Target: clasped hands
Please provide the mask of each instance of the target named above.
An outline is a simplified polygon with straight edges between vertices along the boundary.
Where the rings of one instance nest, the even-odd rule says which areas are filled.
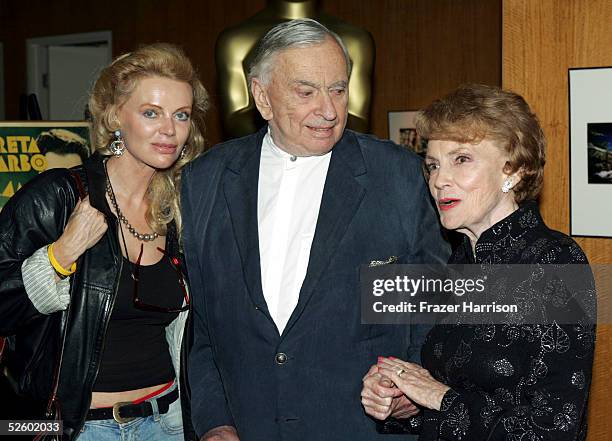
[[[361,394],[361,401],[367,414],[379,420],[384,420],[389,417],[400,418],[407,418],[420,412],[419,406],[432,409],[439,410],[442,399],[445,394],[450,388],[434,379],[427,370],[416,364],[403,361],[393,357],[385,358],[380,356],[377,364],[372,366],[363,378],[363,388]],[[223,426],[211,430],[204,435],[200,441],[240,441],[235,428],[228,426]]]
[[[361,394],[361,401],[367,414],[379,420],[384,420],[389,417],[398,418],[407,418],[420,412],[419,406],[436,410],[440,409],[441,401],[449,387],[433,378],[427,370],[416,364],[408,362],[392,357],[379,357],[377,364],[372,366],[363,379],[363,388]]]

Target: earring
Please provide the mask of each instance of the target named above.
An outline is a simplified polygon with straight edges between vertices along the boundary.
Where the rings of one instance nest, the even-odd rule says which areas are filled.
[[[185,156],[187,152],[188,146],[189,145],[185,144],[182,149],[180,155],[180,159],[184,159]]]
[[[122,139],[120,130],[116,130],[114,133],[115,137],[115,140],[111,142],[109,148],[112,154],[117,157],[122,156],[125,150],[125,144],[123,138]]]
[[[507,178],[503,183],[501,190],[503,193],[507,193],[512,189],[513,185],[513,181],[511,178]]]

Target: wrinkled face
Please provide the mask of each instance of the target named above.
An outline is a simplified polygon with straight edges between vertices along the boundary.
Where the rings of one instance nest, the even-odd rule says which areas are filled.
[[[289,153],[300,156],[322,155],[330,151],[342,136],[347,121],[348,85],[347,65],[341,48],[334,40],[329,39],[320,44],[302,48],[292,48],[282,51],[275,56],[269,84],[263,84],[257,79],[253,79],[252,90],[256,105],[263,118],[268,121],[273,139],[276,145]]]
[[[429,172],[429,188],[437,206],[442,224],[447,229],[460,231],[475,239],[484,231],[516,210],[517,206],[514,200],[514,192],[503,193],[501,189],[506,178],[511,178],[514,186],[519,182],[518,174],[509,175],[503,171],[508,159],[507,153],[493,141],[486,139],[477,144],[462,144],[454,141],[429,140],[425,164]]]
[[[191,86],[187,83],[161,77],[148,77],[140,80],[128,99],[117,111],[121,132],[126,148],[123,157],[134,159],[139,163],[157,169],[165,169],[171,167],[178,158],[189,134],[190,126],[190,117],[193,99]]]

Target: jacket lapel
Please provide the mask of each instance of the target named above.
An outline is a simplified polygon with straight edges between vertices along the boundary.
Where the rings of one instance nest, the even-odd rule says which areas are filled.
[[[357,140],[353,132],[347,130],[343,137],[333,150],[327,175],[314,237],[311,249],[307,273],[300,291],[298,303],[291,316],[283,332],[283,336],[287,334],[298,319],[312,296],[317,283],[322,274],[327,267],[357,210],[367,190],[358,181],[359,177],[367,174],[362,154]]]
[[[106,199],[106,185],[107,181],[106,172],[104,166],[104,156],[96,152],[84,163],[84,169],[86,173],[87,183],[87,192],[91,206],[102,212],[106,216],[108,228],[106,235],[108,239],[108,245],[112,251],[113,256],[119,259],[121,258],[121,251],[117,239],[119,232],[119,227],[118,220],[111,210]]]
[[[107,180],[104,165],[104,156],[96,152],[84,163],[84,168],[86,173],[87,185],[87,189],[90,205],[100,211],[107,216],[114,217],[106,200],[106,192],[105,192]]]
[[[244,146],[229,164],[223,178],[223,189],[226,202],[229,210],[232,227],[239,251],[245,279],[250,296],[254,304],[259,308],[271,319],[263,293],[261,279],[260,255],[259,251],[257,206],[258,200],[258,184],[262,141],[266,132],[266,127],[248,139]]]

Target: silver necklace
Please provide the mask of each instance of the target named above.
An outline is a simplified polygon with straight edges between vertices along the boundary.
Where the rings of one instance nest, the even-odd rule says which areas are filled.
[[[110,179],[107,174],[106,194],[107,193],[115,210],[120,221],[124,223],[124,224],[130,233],[139,240],[142,241],[147,242],[155,240],[159,235],[156,231],[151,234],[143,234],[138,232],[128,221],[121,211],[116,200],[113,189],[110,182]]]

